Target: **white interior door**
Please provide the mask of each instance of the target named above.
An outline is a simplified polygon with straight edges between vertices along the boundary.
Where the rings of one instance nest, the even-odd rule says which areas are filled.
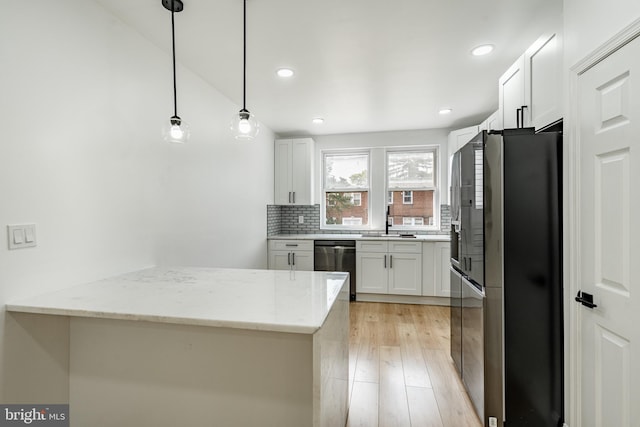
[[[640,39],[635,39],[578,77],[579,171],[577,185],[579,197],[579,208],[576,214],[579,226],[578,247],[578,285],[582,291],[593,295],[595,308],[578,307],[578,324],[572,332],[579,333],[578,360],[580,383],[580,393],[578,401],[578,425],[585,427],[596,426],[637,426],[640,419],[640,346],[640,299],[638,295],[639,275],[630,268],[640,261],[640,90]]]

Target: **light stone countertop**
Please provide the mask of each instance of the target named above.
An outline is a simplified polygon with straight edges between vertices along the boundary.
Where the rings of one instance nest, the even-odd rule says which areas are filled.
[[[416,238],[405,238],[397,236],[363,237],[362,234],[366,234],[368,233],[352,234],[338,234],[320,233],[318,234],[283,234],[266,237],[269,240],[383,240],[387,241],[391,240],[414,241],[428,242],[443,241],[450,241],[450,236],[447,234],[416,234]]]
[[[9,303],[6,307],[8,311],[55,315],[146,321],[165,323],[235,328],[268,331],[313,334],[321,327],[342,289],[348,299],[348,273],[266,270],[204,268],[183,267],[167,268],[155,267]]]

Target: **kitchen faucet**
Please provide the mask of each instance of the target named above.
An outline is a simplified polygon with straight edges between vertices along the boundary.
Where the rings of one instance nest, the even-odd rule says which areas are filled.
[[[390,212],[390,207],[391,206],[387,205],[386,215],[385,226],[385,234],[388,234],[389,232],[389,228],[391,225],[389,224]]]

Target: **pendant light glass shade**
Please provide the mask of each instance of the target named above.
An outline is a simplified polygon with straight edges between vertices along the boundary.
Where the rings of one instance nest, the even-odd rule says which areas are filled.
[[[174,13],[183,11],[184,5],[182,0],[162,0],[163,7],[171,12],[172,47],[173,73],[173,87],[174,109],[174,114],[164,125],[162,131],[163,140],[166,142],[177,143],[181,144],[187,142],[190,136],[190,126],[178,116],[177,109],[176,65],[175,42],[175,32]]]
[[[236,140],[251,140],[255,138],[259,130],[259,123],[251,113],[244,108],[233,116],[230,127]]]
[[[169,121],[167,121],[163,127],[162,131],[163,141],[171,143],[183,143],[187,142],[190,136],[190,126],[180,118],[174,115]]]
[[[259,130],[259,125],[253,114],[250,113],[246,108],[246,0],[243,0],[243,15],[243,108],[232,117],[231,125],[230,128],[236,140],[240,140],[249,141],[255,138]]]

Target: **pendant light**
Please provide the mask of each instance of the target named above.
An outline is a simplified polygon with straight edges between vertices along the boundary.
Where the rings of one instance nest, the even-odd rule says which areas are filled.
[[[233,116],[231,124],[231,129],[236,140],[253,140],[259,131],[259,124],[253,115],[246,108],[246,4],[247,0],[243,0],[243,83],[243,107],[239,112]]]
[[[177,110],[176,70],[175,37],[174,12],[182,12],[184,6],[182,0],[162,0],[162,6],[171,12],[172,46],[173,74],[173,87],[174,109],[174,114],[170,119],[163,127],[163,138],[166,142],[177,143],[184,143],[188,141],[190,134],[190,129],[187,123],[182,120],[178,115]]]

